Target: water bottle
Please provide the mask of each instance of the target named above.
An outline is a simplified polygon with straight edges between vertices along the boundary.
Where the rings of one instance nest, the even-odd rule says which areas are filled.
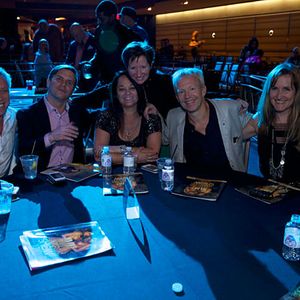
[[[101,156],[101,164],[102,172],[103,176],[110,175],[111,175],[112,171],[112,159],[111,155],[109,151],[109,147],[108,146],[104,146],[102,149]]]
[[[300,259],[300,215],[294,214],[293,214],[290,221],[286,224],[285,228],[282,253],[283,257],[287,260],[294,261],[299,261]]]
[[[166,159],[162,170],[162,177],[161,186],[164,191],[172,191],[172,190],[174,186],[174,168],[173,163],[171,159]]]
[[[123,158],[123,173],[125,174],[129,174],[134,173],[135,169],[135,157],[132,152],[132,147],[126,147]]]

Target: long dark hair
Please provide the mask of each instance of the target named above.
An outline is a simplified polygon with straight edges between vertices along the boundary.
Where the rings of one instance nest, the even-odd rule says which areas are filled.
[[[134,80],[130,78],[130,77],[127,71],[120,71],[115,74],[115,75],[111,83],[110,90],[111,105],[111,109],[114,114],[117,118],[119,122],[123,113],[123,109],[119,101],[117,93],[117,87],[119,80],[120,76],[126,76],[133,85],[137,91],[138,98],[137,107],[137,111],[139,115],[142,115],[146,106],[146,102],[142,87],[136,84]]]

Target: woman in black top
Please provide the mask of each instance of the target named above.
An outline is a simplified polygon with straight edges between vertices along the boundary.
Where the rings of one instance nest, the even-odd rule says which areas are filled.
[[[300,174],[299,170],[300,162],[300,72],[293,64],[284,63],[277,66],[271,71],[267,77],[261,97],[258,106],[258,110],[251,121],[250,120],[243,132],[244,138],[248,138],[258,133],[258,149],[261,171],[265,177],[270,177],[277,180],[291,181],[300,180]]]
[[[142,114],[146,106],[142,91],[129,76],[128,73],[123,71],[116,74],[111,85],[111,104],[110,108],[104,111],[100,111],[97,117],[95,133],[94,146],[95,159],[99,160],[99,153],[104,145],[117,146],[115,147],[110,147],[114,164],[122,163],[122,150],[120,146],[124,145],[133,147],[133,150],[137,157],[137,162],[142,163],[155,161],[157,159],[161,143],[161,128],[160,117],[153,115],[147,121]]]
[[[125,48],[122,53],[122,61],[130,76],[134,81],[142,90],[147,104],[149,103],[154,105],[164,119],[165,119],[169,110],[178,106],[172,83],[171,75],[163,73],[153,67],[155,56],[155,52],[153,48],[145,42],[130,42]],[[104,101],[109,99],[109,89],[110,83],[97,88],[83,96],[73,100],[73,101],[80,102],[80,104],[87,108],[97,108],[101,107]]]

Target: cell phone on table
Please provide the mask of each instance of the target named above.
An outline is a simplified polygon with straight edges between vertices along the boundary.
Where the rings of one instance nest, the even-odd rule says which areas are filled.
[[[48,179],[52,184],[64,182],[66,179],[66,178],[62,173],[58,172],[52,172],[47,174],[48,178]]]
[[[156,165],[152,164],[147,164],[142,166],[141,165],[141,169],[149,172],[157,174],[158,173],[158,169]]]

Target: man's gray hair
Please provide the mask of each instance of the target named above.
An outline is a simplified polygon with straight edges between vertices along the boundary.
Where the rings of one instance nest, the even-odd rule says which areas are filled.
[[[5,71],[1,66],[0,68],[0,77],[1,77],[5,80],[10,90],[12,82],[11,75]]]
[[[184,68],[176,71],[172,76],[172,81],[175,92],[177,95],[177,90],[178,82],[185,76],[191,76],[197,78],[202,86],[205,86],[205,83],[203,73],[201,69],[197,68]]]

